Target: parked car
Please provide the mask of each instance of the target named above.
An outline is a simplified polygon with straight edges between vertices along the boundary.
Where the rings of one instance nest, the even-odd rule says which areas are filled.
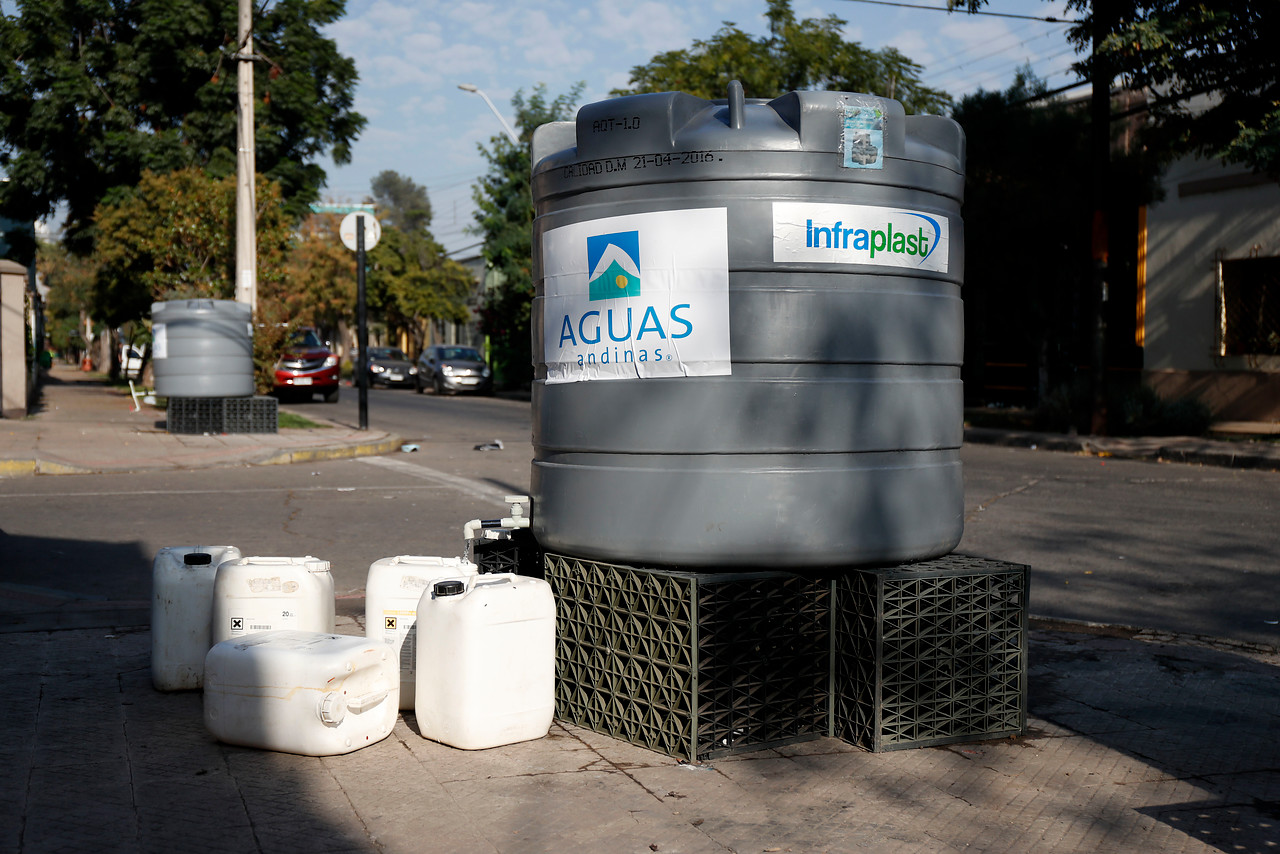
[[[323,340],[311,329],[301,329],[294,333],[289,342],[285,353],[275,366],[274,393],[282,399],[294,397],[308,400],[316,393],[322,394],[325,403],[336,403],[339,397],[339,361],[337,356]]]
[[[369,347],[368,352],[369,361],[368,366],[370,387],[379,384],[387,386],[415,386],[418,370],[401,349],[389,347]]]
[[[147,349],[147,345],[143,344],[136,345],[126,344],[121,346],[120,357],[122,378],[136,380],[140,378],[144,360],[144,355]]]
[[[427,347],[418,360],[415,386],[418,393],[430,386],[437,394],[465,392],[476,392],[482,394],[493,394],[492,371],[481,354],[474,347],[451,345]]]

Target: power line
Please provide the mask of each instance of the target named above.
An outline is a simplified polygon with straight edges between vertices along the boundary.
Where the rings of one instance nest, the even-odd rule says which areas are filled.
[[[981,86],[992,80],[998,80],[1007,76],[1010,70],[1014,70],[1030,62],[1030,58],[1019,61],[1013,61],[1002,66],[988,70],[974,68],[968,73],[957,78],[966,84],[964,88],[975,86]],[[1073,52],[1074,48],[1067,48],[1050,55],[1036,58],[1038,62],[1044,63]],[[1056,75],[1064,73],[1063,69],[1043,75],[1043,79],[1047,80]],[[1066,70],[1070,70],[1069,66]]]
[[[1060,19],[1053,16],[1035,16],[975,10],[962,12],[968,15],[997,17],[1029,20],[1059,24],[1078,24],[1082,22],[1076,20]],[[844,0],[848,2],[859,2],[878,5],[914,9],[937,11],[950,13],[957,10],[947,7],[929,6],[889,1],[891,0]]]

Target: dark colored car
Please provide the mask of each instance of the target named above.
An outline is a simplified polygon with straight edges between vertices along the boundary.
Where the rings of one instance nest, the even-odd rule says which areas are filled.
[[[430,386],[437,394],[466,392],[493,394],[493,381],[492,372],[482,355],[473,347],[453,345],[427,347],[418,360],[415,388],[420,393]]]
[[[387,386],[416,386],[417,369],[401,349],[389,347],[369,347],[368,354],[369,387],[380,384]]]
[[[313,394],[320,393],[326,403],[336,403],[339,397],[339,360],[326,343],[311,329],[303,329],[294,333],[290,340],[285,353],[275,366],[274,393],[281,399],[295,398],[310,399]]]

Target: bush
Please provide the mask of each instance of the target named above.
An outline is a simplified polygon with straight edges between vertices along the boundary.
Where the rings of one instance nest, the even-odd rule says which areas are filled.
[[[1196,398],[1164,399],[1147,385],[1108,388],[1107,400],[1107,433],[1116,436],[1139,436],[1204,435],[1213,418],[1207,406]],[[1052,432],[1069,432],[1088,433],[1091,425],[1092,402],[1087,379],[1078,378],[1072,382],[1054,389],[1037,409],[1035,421],[1037,429]]]

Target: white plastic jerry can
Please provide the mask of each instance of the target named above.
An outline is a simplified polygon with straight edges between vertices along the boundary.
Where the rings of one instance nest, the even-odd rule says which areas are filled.
[[[539,738],[548,734],[554,711],[555,605],[550,585],[539,579],[502,572],[437,581],[423,595],[418,607],[415,714],[422,736],[460,749],[482,749]]]
[[[366,586],[366,634],[368,638],[386,643],[398,662],[400,677],[400,709],[412,709],[415,697],[416,621],[417,608],[423,593],[435,580],[462,577],[477,573],[476,565],[466,560],[431,556],[402,555],[377,560],[370,566]]]
[[[202,686],[205,657],[212,643],[210,624],[216,569],[221,562],[241,558],[240,550],[233,546],[176,546],[159,549],[153,562],[151,616],[151,673],[154,687],[161,691],[198,689]]]
[[[224,743],[316,756],[348,753],[377,742],[389,735],[397,719],[399,683],[396,664],[386,645],[363,637],[290,630],[276,630],[251,634],[216,644],[205,659],[204,720],[207,731]]]
[[[210,634],[214,643],[266,630],[296,630],[333,633],[335,613],[334,585],[329,562],[312,557],[269,557],[253,556],[220,564],[215,580]]]

